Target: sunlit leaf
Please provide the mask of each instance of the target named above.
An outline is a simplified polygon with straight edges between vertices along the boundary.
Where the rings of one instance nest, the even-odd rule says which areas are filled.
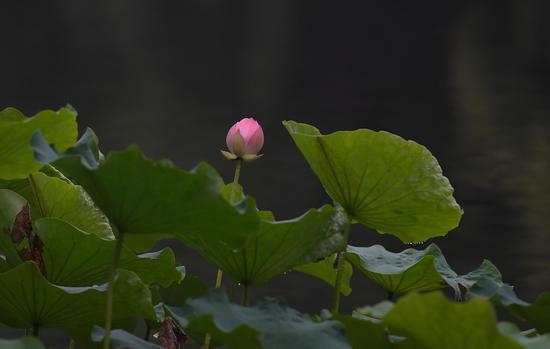
[[[88,194],[79,186],[73,184],[60,178],[51,177],[39,172],[31,175],[31,186],[34,186],[36,200],[30,200],[38,209],[33,211],[35,219],[39,217],[51,217],[58,218],[86,232],[94,234],[105,239],[113,239],[113,234],[107,218],[94,204]]]
[[[166,161],[152,161],[145,158],[135,146],[126,150],[109,154],[105,161],[101,163],[97,170],[87,170],[76,158],[67,158],[59,160],[55,164],[64,174],[84,187],[96,203],[109,218],[118,231],[125,234],[125,242],[134,249],[145,250],[151,247],[155,241],[165,238],[177,238],[191,245],[202,240],[222,241],[233,248],[241,247],[248,232],[256,228],[259,220],[253,200],[247,198],[236,207],[229,204],[219,193],[222,183],[218,174],[209,165],[201,164],[191,172],[182,171]]]
[[[61,220],[50,218],[45,218],[35,221],[35,228],[44,243],[44,256],[46,268],[46,274],[49,281],[57,285],[72,286],[85,286],[104,282],[108,277],[110,271],[116,244],[115,240],[104,240],[94,235],[83,232]],[[166,287],[182,279],[181,273],[176,269],[175,256],[171,249],[166,248],[161,251],[138,255],[128,248],[123,248],[120,259],[120,268],[134,271],[145,284],[155,283]]]
[[[30,175],[28,179],[8,181],[0,181],[0,188],[4,188],[12,190],[16,192],[27,200],[31,207],[31,214],[33,221],[42,217],[49,217],[58,218],[88,233],[91,233],[105,239],[114,239],[113,232],[107,218],[94,203],[88,194],[81,186],[75,185],[61,174],[60,172],[50,167],[45,167],[43,172],[37,172]]]
[[[324,281],[333,287],[335,286],[337,270],[335,264],[336,255],[331,255],[319,261],[298,266],[292,269],[318,278]],[[341,285],[341,293],[347,296],[353,291],[350,286],[350,282],[353,271],[352,265],[348,261],[344,261],[343,271]]]
[[[395,235],[404,242],[419,242],[432,237],[444,235],[458,225],[462,214],[461,209],[453,197],[453,189],[447,178],[443,176],[438,162],[426,148],[412,141],[407,141],[396,135],[383,131],[377,132],[366,129],[336,132],[328,135],[322,135],[316,127],[287,120],[285,126],[330,197],[343,206],[345,210],[354,220],[380,232]]]
[[[521,345],[507,336],[503,335],[498,331],[495,313],[489,301],[477,299],[462,303],[453,302],[444,297],[441,293],[434,292],[426,294],[410,294],[400,299],[385,317],[384,321],[389,327],[392,332],[409,338],[405,341],[394,344],[397,348],[435,349],[471,349],[475,348],[492,349],[522,349]]]
[[[0,112],[0,178],[9,179],[25,178],[30,174],[40,169],[43,165],[35,160],[32,149],[30,146],[31,138],[35,131],[40,130],[47,142],[54,145],[59,151],[64,151],[75,144],[78,132],[76,121],[76,112],[70,108],[62,108],[58,111],[46,110],[40,112],[31,118],[27,118],[20,112],[12,108],[7,108]]]
[[[211,333],[213,339],[224,344],[230,349],[278,349],[282,348],[289,349],[345,349],[351,348],[345,339],[343,326],[339,322],[333,321],[313,322],[309,317],[302,314],[280,302],[272,299],[259,302],[255,307],[244,307],[230,303],[226,296],[219,290],[210,292],[202,298],[188,300],[186,305],[182,307],[166,307],[172,315],[186,330],[205,333]]]
[[[0,322],[12,327],[23,328],[30,328],[34,326],[61,329],[83,344],[89,343],[89,333],[93,325],[102,324],[104,320],[107,284],[85,287],[65,287],[55,285],[46,280],[33,262],[26,262],[8,271],[0,274]],[[114,304],[113,321],[127,321],[141,316],[151,319],[155,318],[149,290],[134,273],[120,270],[115,283],[113,300]]]

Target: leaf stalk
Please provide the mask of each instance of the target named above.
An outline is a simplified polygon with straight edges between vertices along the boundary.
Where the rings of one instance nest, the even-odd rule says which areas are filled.
[[[242,163],[242,159],[239,158],[235,160],[236,164],[232,188],[231,187],[230,202],[232,204],[234,204],[238,198],[237,199],[236,194],[238,193],[237,189],[239,182],[240,175]],[[216,277],[215,288],[221,288],[223,276],[223,271],[218,268]],[[207,333],[205,337],[204,345],[203,349],[209,349],[211,341],[211,334]]]
[[[124,232],[119,232],[116,245],[108,281],[107,300],[106,308],[105,329],[105,333],[103,343],[103,349],[110,349],[110,337],[112,326],[113,301],[114,285],[116,274],[118,267],[123,244]]]
[[[348,216],[343,232],[344,245],[344,249],[337,253],[337,271],[335,285],[333,290],[333,294],[332,313],[336,315],[339,313],[339,309],[341,293],[341,289],[344,270],[344,266],[346,258],[346,253],[350,230],[351,220]]]

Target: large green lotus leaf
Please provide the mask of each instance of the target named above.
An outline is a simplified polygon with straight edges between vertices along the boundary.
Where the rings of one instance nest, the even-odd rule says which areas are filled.
[[[41,342],[37,339],[33,337],[24,337],[19,339],[9,340],[0,339],[0,349],[45,349]]]
[[[126,331],[117,329],[111,331],[110,336],[110,342],[111,348],[116,349],[163,349],[163,347],[153,343],[144,340]],[[93,341],[100,343],[102,342],[106,331],[102,328],[97,326],[93,328],[91,335]]]
[[[6,272],[0,274],[0,322],[12,327],[23,328],[30,328],[37,325],[41,327],[62,329],[78,341],[82,341],[85,344],[89,342],[89,333],[93,325],[103,324],[105,315],[107,284],[88,287],[70,287],[58,286],[51,283],[42,275],[35,264],[29,261],[22,264]],[[120,269],[115,283],[113,301],[114,306],[113,321],[118,322],[140,317],[151,319],[155,318],[149,290],[136,274]]]
[[[65,221],[86,232],[94,234],[102,238],[111,240],[115,238],[107,218],[95,204],[86,191],[80,186],[74,184],[53,168],[48,168],[44,168],[45,172],[37,172],[30,175],[28,179],[7,181],[0,181],[0,188],[5,188],[16,192],[25,198],[31,206],[31,214],[33,221],[42,217],[49,217],[58,218]]]
[[[345,216],[339,211],[327,205],[319,209],[313,209],[296,219],[281,221],[262,220],[258,229],[250,231],[244,248],[240,250],[234,250],[222,242],[213,240],[208,240],[199,241],[191,246],[204,256],[213,262],[236,282],[246,285],[253,285],[261,283],[298,265],[308,263],[331,254],[345,246],[341,232],[345,221]]]
[[[510,337],[527,349],[546,349],[550,348],[550,334],[548,334],[537,336],[528,336],[518,328],[516,324],[507,322],[502,322],[498,324],[498,328],[501,333]]]
[[[463,212],[453,197],[453,189],[433,155],[423,146],[390,133],[382,131],[378,132],[366,129],[336,132],[328,135],[323,135],[313,126],[286,120],[285,126],[328,194],[334,201],[342,205],[347,213],[356,221],[376,230],[381,233],[388,233],[396,236],[404,242],[420,242],[432,237],[445,235],[457,226]]]
[[[441,293],[434,292],[425,294],[410,294],[400,299],[385,317],[384,321],[394,333],[408,337],[406,341],[394,344],[398,348],[435,349],[471,349],[475,348],[492,349],[519,349],[523,347],[512,339],[500,333],[497,328],[496,316],[490,302],[480,299],[476,299],[461,303],[454,302],[444,297]]]
[[[56,149],[63,151],[75,144],[78,132],[76,121],[76,112],[69,108],[62,108],[56,112],[51,110],[45,110],[40,112],[31,118],[27,118],[18,111],[12,108],[7,108],[0,112],[0,178],[7,179],[25,178],[30,174],[40,169],[43,165],[37,162],[34,157],[32,148],[30,147],[31,137],[35,131],[40,130],[45,139],[49,143],[55,145]]]
[[[451,269],[439,248],[434,244],[430,244],[425,250],[418,250],[410,248],[398,253],[387,251],[382,245],[376,245],[369,247],[362,247],[348,246],[346,257],[353,265],[378,284],[393,293],[433,290],[449,286],[454,290],[457,298],[461,297],[460,286],[468,288],[480,278],[487,277],[500,281],[501,275],[491,262],[485,260],[479,268],[468,274],[460,276]]]
[[[189,299],[184,307],[175,307],[167,306],[167,311],[179,322],[182,327],[190,332],[210,333],[215,341],[225,344],[230,349],[281,349],[309,349],[346,349],[351,348],[345,339],[343,326],[338,321],[326,321],[319,323],[315,323],[308,317],[274,299],[265,300],[252,307],[245,307],[230,303],[226,295],[220,290],[212,290],[203,297],[195,299]]]
[[[293,268],[293,270],[301,272],[320,279],[324,281],[333,287],[335,286],[337,273],[337,269],[335,266],[336,255],[331,255],[319,261],[298,266]],[[344,261],[343,273],[341,283],[341,293],[347,296],[353,291],[350,286],[350,282],[353,272],[353,267],[348,261]]]
[[[217,173],[209,165],[202,164],[190,172],[182,171],[166,161],[152,161],[145,158],[135,146],[123,151],[111,153],[100,165],[97,170],[88,170],[75,158],[67,158],[59,160],[55,164],[64,174],[84,187],[96,203],[110,219],[112,225],[119,231],[125,234],[125,242],[134,249],[145,250],[151,247],[156,240],[175,237],[191,245],[197,244],[201,241],[222,241],[233,248],[242,248],[246,234],[257,227],[259,220],[253,200],[248,198],[236,206],[230,205],[219,193],[223,183]]]
[[[61,178],[51,177],[39,172],[31,175],[31,186],[35,185],[36,194],[35,192],[36,200],[31,200],[39,209],[34,211],[35,219],[38,212],[40,217],[53,217],[58,218],[88,233],[91,233],[105,239],[113,239],[114,236],[107,217],[95,206],[93,201],[83,188],[68,181]]]
[[[72,286],[85,286],[104,282],[108,277],[110,271],[116,244],[115,240],[104,240],[92,234],[88,234],[63,221],[53,218],[45,218],[35,221],[35,229],[44,244],[43,254],[46,270],[46,275],[49,281],[57,285]],[[130,248],[123,248],[120,261],[120,268],[135,272],[145,284],[157,284],[167,287],[174,282],[182,280],[182,275],[176,268],[174,253],[168,247],[161,251],[140,255],[136,255]]]
[[[388,335],[383,325],[375,323],[371,321],[363,320],[347,315],[335,315],[332,319],[341,322],[345,327],[347,340],[353,349],[362,349],[366,348],[371,349],[391,349],[392,347],[389,340]]]

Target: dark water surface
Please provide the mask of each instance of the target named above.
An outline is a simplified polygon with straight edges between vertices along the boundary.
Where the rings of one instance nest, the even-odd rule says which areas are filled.
[[[458,273],[470,271],[487,258],[495,263],[524,299],[531,300],[543,290],[550,290],[550,36],[549,1],[403,1],[323,2],[250,0],[243,2],[210,0],[180,1],[7,1],[1,3],[0,107],[15,106],[30,114],[44,108],[57,108],[69,102],[80,112],[80,127],[91,126],[99,135],[104,153],[136,143],[152,158],[169,158],[185,169],[203,160],[213,164],[229,182],[232,176],[231,164],[220,156],[228,127],[242,116],[252,115],[262,122],[266,137],[265,158],[243,168],[242,181],[248,194],[256,197],[261,208],[273,210],[279,218],[290,218],[330,201],[281,125],[281,120],[290,119],[311,123],[326,132],[363,127],[393,132],[427,146],[437,157],[456,190],[456,198],[465,211],[461,226],[444,238],[434,239]],[[330,305],[331,289],[320,281],[291,272],[255,290],[255,295],[285,296],[293,307],[312,313]],[[357,274],[353,280],[354,293],[342,301],[344,310],[383,299],[386,293]],[[192,272],[214,283],[215,267],[177,243],[178,259]],[[395,251],[407,248],[397,240],[357,226],[352,230],[352,245],[382,244]]]

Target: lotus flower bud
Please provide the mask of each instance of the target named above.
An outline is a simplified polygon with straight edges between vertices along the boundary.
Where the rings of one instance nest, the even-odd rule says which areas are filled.
[[[240,158],[246,161],[252,161],[262,156],[258,154],[262,148],[264,143],[264,136],[262,128],[257,121],[252,118],[244,118],[233,125],[228,132],[226,138],[227,147],[231,151],[229,152],[222,151],[223,155],[227,158],[232,160]]]

